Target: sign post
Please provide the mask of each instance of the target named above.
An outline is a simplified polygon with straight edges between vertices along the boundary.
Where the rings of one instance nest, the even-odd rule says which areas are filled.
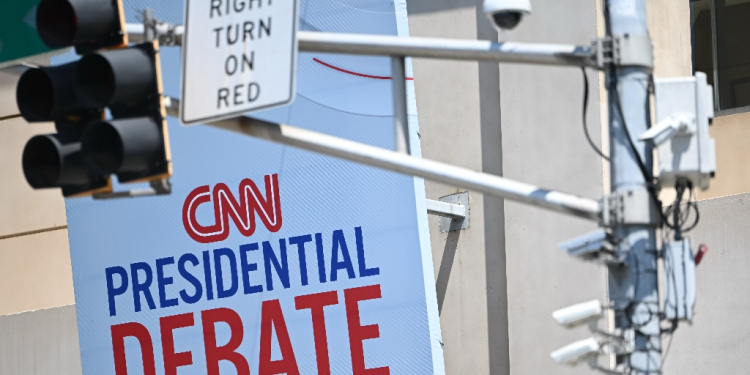
[[[235,116],[252,111],[290,104],[294,99],[297,46],[297,0],[256,0],[240,1],[220,0],[187,0],[185,15],[185,33],[182,50],[182,95],[180,119],[184,125],[206,122]]]

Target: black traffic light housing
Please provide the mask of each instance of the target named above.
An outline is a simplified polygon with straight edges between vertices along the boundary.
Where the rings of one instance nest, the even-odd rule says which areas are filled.
[[[44,43],[53,48],[75,46],[77,54],[82,54],[105,48],[121,48],[128,45],[123,8],[121,0],[42,0],[37,7],[36,18],[37,30]]]
[[[82,196],[111,191],[111,181],[109,177],[97,174],[91,171],[82,158],[80,138],[80,132],[61,132],[63,133],[40,135],[34,136],[25,146],[22,158],[23,171],[28,182],[34,189],[60,187],[64,197]]]
[[[170,177],[171,171],[165,108],[163,104],[158,41],[144,43],[127,49],[112,50],[88,54],[81,59],[75,74],[75,83],[79,96],[90,105],[109,108],[113,119],[94,122],[85,129],[82,140],[83,155],[90,163],[103,172],[117,174],[119,182],[145,181]]]
[[[166,179],[172,175],[160,65],[158,40],[129,47],[121,0],[41,0],[36,14],[37,28],[42,40],[52,48],[75,46],[77,54],[85,54],[79,61],[55,67],[47,67],[29,70],[20,78],[17,89],[17,100],[22,116],[30,122],[54,121],[58,133],[34,137],[28,142],[23,155],[24,172],[30,185],[35,188],[61,187],[65,196],[111,192],[111,174],[116,174],[120,183],[148,181],[161,186],[168,186]],[[107,121],[104,116],[105,107],[109,109],[112,119]]]
[[[57,134],[36,135],[25,146],[22,158],[22,164],[25,177],[33,188],[48,188],[61,187],[64,196],[84,195],[101,192],[111,191],[111,183],[108,177],[91,169],[83,159],[80,140],[86,124],[101,118],[103,113],[100,109],[84,106],[75,92],[74,87],[73,74],[78,63],[74,62],[60,66],[29,69],[20,77],[16,92],[18,107],[23,117],[30,122],[44,122],[55,121]]]
[[[67,64],[54,67],[43,67],[30,69],[22,74],[17,85],[16,92],[17,104],[21,114],[28,122],[35,122],[64,121],[72,125],[82,119],[101,117],[101,110],[93,106],[85,106],[79,96],[75,94],[75,88],[74,75],[78,62],[72,62]]]

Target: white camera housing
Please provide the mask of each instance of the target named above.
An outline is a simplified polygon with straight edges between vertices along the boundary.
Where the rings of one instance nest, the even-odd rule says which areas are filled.
[[[666,276],[666,294],[664,306],[665,318],[671,320],[678,319],[692,322],[693,310],[696,298],[696,290],[695,259],[690,244],[690,239],[686,237],[681,240],[664,244],[664,267]]]
[[[696,72],[694,77],[683,77],[662,79],[654,78],[657,125],[642,135],[641,139],[655,143],[658,152],[659,182],[661,187],[674,187],[679,181],[689,181],[694,186],[704,190],[709,187],[709,183],[716,170],[716,146],[709,133],[710,120],[714,117],[714,106],[713,89],[707,82],[707,75],[701,72]]]
[[[498,30],[509,30],[515,28],[520,22],[524,15],[532,13],[531,0],[484,0],[483,5],[483,12]]]
[[[581,340],[570,344],[552,352],[550,356],[557,364],[566,364],[572,366],[574,366],[585,360],[589,360],[597,356],[601,348],[601,344],[594,338],[588,338],[590,339]]]
[[[602,317],[602,308],[601,303],[597,300],[593,300],[557,310],[552,313],[553,318],[557,321],[557,323],[567,328],[572,328],[584,324],[598,320]]]
[[[600,258],[606,253],[614,254],[615,246],[614,246],[612,237],[604,228],[594,231],[559,244],[558,247],[562,250],[567,251],[570,256],[577,257],[586,260],[596,260]]]

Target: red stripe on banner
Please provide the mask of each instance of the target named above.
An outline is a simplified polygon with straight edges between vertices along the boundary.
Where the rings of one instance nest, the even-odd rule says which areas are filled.
[[[341,68],[335,66],[324,62],[316,58],[313,58],[313,61],[332,69],[348,74],[360,77],[375,79],[390,80],[392,77],[384,76],[378,76],[359,73],[351,71]],[[413,80],[413,77],[407,77],[406,80]]]

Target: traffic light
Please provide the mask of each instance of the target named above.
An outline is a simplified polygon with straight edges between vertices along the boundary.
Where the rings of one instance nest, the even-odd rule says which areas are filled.
[[[111,190],[109,180],[106,176],[88,168],[82,156],[80,139],[87,123],[102,117],[102,110],[90,107],[84,107],[75,93],[73,79],[73,74],[78,63],[74,62],[56,67],[46,67],[27,70],[19,79],[16,93],[18,106],[22,116],[29,122],[43,122],[54,121],[58,134],[37,135],[28,142],[23,150],[22,165],[26,179],[33,188],[44,188],[61,187],[65,196],[72,196],[87,192],[92,193]]]
[[[23,74],[17,85],[17,102],[22,116],[29,122],[54,121],[58,133],[36,136],[27,143],[22,160],[24,173],[30,185],[35,188],[61,187],[65,196],[86,195],[111,191],[110,175],[116,174],[120,183],[144,181],[164,180],[171,175],[171,168],[166,121],[166,111],[163,103],[158,41],[154,41],[128,47],[121,2],[117,0],[42,0],[37,9],[37,28],[43,41],[51,47],[75,46],[77,52],[84,55],[79,61],[59,66],[30,69]],[[105,109],[109,109],[110,119],[104,118]]]
[[[86,102],[98,107],[108,107],[113,119],[96,121],[87,126],[82,135],[82,149],[84,157],[103,173],[117,174],[119,182],[131,182],[165,178],[171,175],[167,140],[166,111],[162,103],[158,49],[158,42],[154,41],[141,44],[130,48],[92,53],[85,56],[81,59],[75,73],[75,85]]]
[[[37,7],[36,24],[39,35],[43,42],[52,48],[59,48],[75,46],[77,54],[83,54],[107,47],[126,47],[128,43],[123,10],[121,0],[42,0]]]

